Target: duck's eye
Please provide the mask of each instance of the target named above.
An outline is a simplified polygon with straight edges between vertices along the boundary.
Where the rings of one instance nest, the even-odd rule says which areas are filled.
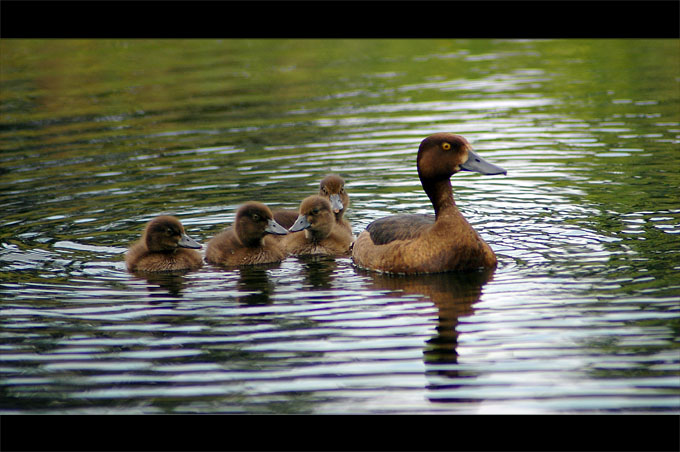
[[[317,215],[319,213],[319,209],[317,208],[314,209],[310,212],[314,215]]]
[[[259,221],[260,219],[260,215],[256,214],[252,214],[251,218],[255,221]]]
[[[446,151],[450,150],[451,148],[451,144],[447,142],[443,142],[445,143],[442,143],[442,148]]]

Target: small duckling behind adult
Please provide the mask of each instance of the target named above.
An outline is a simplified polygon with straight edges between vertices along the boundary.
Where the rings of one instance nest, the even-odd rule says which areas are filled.
[[[345,188],[345,182],[342,177],[332,174],[325,177],[320,183],[320,195],[328,198],[335,216],[336,223],[337,223],[346,229],[351,233],[351,225],[344,217],[345,212],[350,203],[349,196]]]
[[[313,195],[304,199],[300,206],[299,215],[289,231],[293,233],[286,236],[281,240],[282,246],[287,253],[294,255],[336,255],[347,254],[353,239],[352,233],[340,224],[336,223],[336,219],[331,202],[322,196]]]
[[[206,261],[210,263],[225,266],[235,266],[273,263],[281,261],[287,256],[278,243],[269,234],[285,234],[289,232],[274,220],[271,210],[265,205],[253,200],[242,205],[237,211],[234,223],[231,227],[219,233],[207,243]]]
[[[188,236],[179,220],[172,216],[163,215],[148,222],[141,239],[131,246],[126,255],[125,259],[128,271],[133,272],[153,272],[194,270],[200,268],[203,263],[200,253],[194,250],[202,248],[200,244]]]
[[[329,200],[336,222],[351,233],[351,225],[344,217],[344,213],[350,202],[349,197],[345,188],[345,182],[342,177],[334,174],[330,174],[323,178],[319,185],[319,191],[318,195],[326,198]],[[298,212],[293,210],[278,209],[274,211],[274,219],[289,230],[298,217]]]

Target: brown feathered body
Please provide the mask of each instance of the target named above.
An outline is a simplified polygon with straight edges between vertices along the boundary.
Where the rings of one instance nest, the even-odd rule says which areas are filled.
[[[434,273],[450,271],[464,271],[482,268],[494,268],[497,264],[497,259],[492,249],[472,227],[462,215],[454,201],[450,180],[451,176],[461,170],[477,171],[483,174],[497,174],[506,173],[503,169],[489,163],[474,153],[465,138],[454,134],[440,133],[426,138],[420,145],[417,159],[418,171],[422,186],[430,199],[435,211],[434,217],[426,215],[397,215],[380,219],[373,222],[357,237],[352,249],[352,260],[359,267],[382,272],[403,274]]]
[[[342,224],[338,224],[330,203],[326,198],[319,196],[311,196],[302,201],[296,222],[289,229],[294,231],[281,239],[281,244],[286,253],[294,255],[338,255],[347,254],[353,239],[352,234]]]
[[[343,178],[335,174],[331,174],[323,178],[320,183],[318,195],[324,197],[330,201],[336,223],[346,230],[352,235],[351,225],[348,220],[344,218],[344,214],[350,203],[349,196],[345,188],[345,182]],[[282,209],[278,209],[273,212],[275,220],[288,230],[293,225],[299,215],[299,211]]]
[[[160,216],[147,223],[141,239],[131,246],[125,256],[125,260],[128,271],[133,272],[160,272],[194,270],[200,268],[203,263],[201,254],[194,249],[201,248],[199,244],[187,236],[182,225],[177,218],[170,216]]]
[[[270,234],[286,234],[286,230],[273,220],[272,211],[262,203],[254,202],[248,202],[239,208],[233,225],[215,236],[207,243],[206,261],[212,264],[231,267],[279,262],[285,258],[286,254],[277,241]]]

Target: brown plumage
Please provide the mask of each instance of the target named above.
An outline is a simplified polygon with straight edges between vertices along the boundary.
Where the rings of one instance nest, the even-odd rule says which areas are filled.
[[[182,225],[177,218],[170,216],[159,216],[148,223],[140,240],[131,246],[126,255],[125,259],[128,271],[133,272],[150,272],[196,270],[202,266],[202,256],[194,249],[200,249],[201,245],[194,240],[187,236]]]
[[[331,204],[336,222],[352,234],[350,223],[344,218],[344,214],[350,202],[349,197],[344,187],[345,182],[339,175],[331,174],[323,178],[320,183],[318,195],[327,198]],[[288,230],[298,218],[299,212],[292,210],[278,209],[274,211],[274,219]]]
[[[286,230],[274,220],[271,210],[262,203],[250,201],[238,208],[233,226],[219,233],[207,243],[206,261],[213,264],[228,266],[235,266],[272,263],[283,260],[286,255],[277,242],[268,234],[287,234]]]
[[[455,204],[449,177],[462,170],[475,171],[484,174],[506,174],[505,170],[486,161],[472,151],[471,147],[464,137],[447,133],[437,133],[423,140],[420,145],[417,158],[418,173],[424,190],[434,206],[435,216],[419,215],[399,215],[383,218],[372,222],[358,237],[353,246],[352,257],[355,264],[362,268],[391,273],[435,273],[449,271],[462,271],[483,268],[494,268],[497,264],[497,258],[489,246],[464,218]]]
[[[296,210],[281,209],[277,209],[273,211],[273,217],[275,221],[288,230],[294,224],[299,214]],[[284,237],[278,236],[279,240],[280,240]]]
[[[291,233],[281,239],[281,245],[287,253],[295,255],[310,255],[315,254],[334,255],[347,254],[353,238],[351,233],[344,227],[336,222],[336,218],[330,202],[324,197],[314,195],[307,198],[301,203],[298,216],[295,222],[289,229]]]

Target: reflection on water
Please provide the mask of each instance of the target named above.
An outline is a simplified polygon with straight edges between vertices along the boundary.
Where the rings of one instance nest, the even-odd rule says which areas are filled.
[[[42,41],[2,40],[0,74],[0,294],[0,413],[416,413],[680,412],[679,299],[680,208],[678,164],[680,51],[678,40],[514,41],[488,40],[284,40]],[[509,170],[502,179],[459,173],[451,180],[460,210],[500,258],[496,272],[408,277],[381,275],[356,269],[347,257],[290,257],[278,264],[226,270],[207,264],[197,272],[140,276],[127,274],[122,256],[148,220],[163,213],[178,216],[188,234],[203,243],[233,222],[237,207],[253,199],[275,208],[296,209],[328,172],[342,175],[352,202],[346,214],[356,234],[376,218],[398,213],[431,213],[431,204],[419,184],[414,157],[423,137],[442,131],[463,134],[483,157]]]
[[[433,302],[436,309],[436,333],[427,341],[423,351],[423,358],[426,365],[426,376],[440,377],[427,385],[429,391],[428,398],[432,401],[460,402],[462,400],[441,399],[437,398],[437,389],[450,388],[456,379],[471,376],[457,370],[458,358],[458,333],[457,328],[459,317],[474,315],[473,305],[480,299],[483,286],[494,278],[492,270],[451,274],[437,274],[413,276],[380,274],[361,270],[369,277],[369,287],[381,290],[387,290],[394,294],[414,295]]]
[[[136,276],[137,278],[146,282],[146,287],[151,297],[156,296],[160,298],[168,298],[164,295],[169,295],[178,299],[182,299],[182,293],[187,287],[184,276],[189,272],[185,271],[172,271],[170,272],[146,273]]]
[[[270,297],[274,290],[275,286],[273,282],[269,280],[266,270],[260,266],[244,267],[238,271],[239,275],[237,286],[239,294],[237,300],[241,303],[250,305],[267,304],[271,303]]]

